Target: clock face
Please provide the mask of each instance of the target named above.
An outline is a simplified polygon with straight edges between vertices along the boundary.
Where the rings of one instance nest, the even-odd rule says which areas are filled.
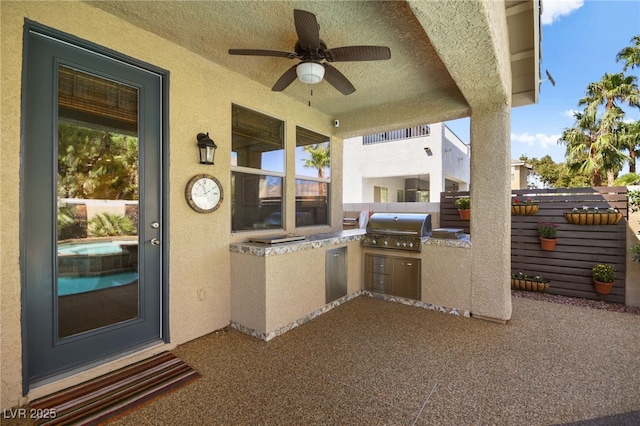
[[[195,176],[189,180],[185,192],[186,199],[190,207],[196,211],[202,213],[209,213],[215,211],[220,205],[223,199],[223,192],[220,182],[213,176],[205,174]]]

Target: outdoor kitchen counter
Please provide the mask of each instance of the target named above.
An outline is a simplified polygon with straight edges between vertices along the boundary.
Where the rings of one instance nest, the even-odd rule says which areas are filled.
[[[360,294],[362,289],[362,256],[361,241],[365,231],[358,229],[306,236],[304,240],[281,243],[273,245],[247,242],[230,244],[231,276],[231,327],[264,340],[269,340],[325,312],[343,302]],[[337,300],[327,303],[326,295],[329,259],[333,258],[333,249],[346,249],[344,268],[346,268],[346,283],[341,279],[341,288],[346,287],[344,295]]]
[[[354,229],[328,233],[315,234],[304,237],[306,239],[295,241],[270,245],[261,243],[247,242],[234,243],[230,244],[229,248],[232,253],[244,254],[263,257],[268,256],[282,255],[295,252],[346,243],[353,242],[359,242],[365,234],[365,229]],[[421,240],[422,245],[466,248],[471,247],[471,242],[469,234],[465,234],[462,238],[456,239],[446,239],[423,237]]]
[[[229,246],[231,262],[231,327],[263,340],[269,340],[331,309],[339,304],[363,293],[364,261],[364,251],[369,250],[361,245],[366,231],[359,229],[306,236],[301,240],[272,245],[248,242],[233,243]],[[470,239],[466,236],[460,239],[444,239],[422,238],[422,252],[397,252],[393,250],[373,249],[378,253],[424,258],[422,270],[422,302],[462,310],[469,310],[468,289],[469,271],[459,266],[470,260],[470,250],[459,250],[471,247]],[[346,248],[347,279],[345,296],[328,304],[326,298],[327,260],[334,255],[329,251],[338,248]],[[460,251],[454,255],[451,250]]]
[[[231,252],[256,256],[271,256],[282,255],[296,252],[352,242],[359,242],[363,237],[365,233],[365,229],[354,229],[329,233],[323,233],[310,235],[306,236],[304,240],[293,241],[271,245],[260,243],[248,242],[232,243],[229,247]]]

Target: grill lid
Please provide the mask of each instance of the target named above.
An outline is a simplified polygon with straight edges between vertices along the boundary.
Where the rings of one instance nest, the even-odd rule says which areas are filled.
[[[401,235],[422,237],[431,235],[431,216],[428,214],[389,213],[374,213],[369,219],[366,229],[367,234]]]

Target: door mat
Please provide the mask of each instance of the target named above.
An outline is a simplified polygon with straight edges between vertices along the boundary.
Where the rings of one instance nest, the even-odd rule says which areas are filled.
[[[190,382],[202,376],[172,353],[164,352],[155,356],[54,394],[37,400],[31,403],[31,412],[42,416],[35,424],[48,426],[59,425],[96,425]]]

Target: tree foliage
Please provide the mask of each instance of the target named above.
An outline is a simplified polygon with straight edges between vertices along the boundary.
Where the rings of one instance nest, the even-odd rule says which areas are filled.
[[[532,174],[533,180],[538,181],[545,187],[557,188],[564,187],[584,187],[590,185],[590,176],[584,173],[576,172],[572,171],[565,163],[555,163],[548,154],[540,159],[521,156],[519,159],[532,167]]]
[[[614,185],[617,186],[627,186],[640,185],[640,175],[639,175],[635,173],[628,173],[619,177],[614,181]]]
[[[326,167],[330,167],[330,148],[328,143],[321,143],[319,144],[311,144],[304,147],[305,152],[309,153],[310,157],[304,160],[304,167],[309,168],[316,168],[318,171],[318,178],[324,178],[325,176],[324,170]]]
[[[640,109],[640,90],[635,76],[618,73],[606,73],[599,81],[590,83],[587,87],[583,98],[578,101],[578,106],[584,107],[582,111],[574,113],[575,122],[573,126],[564,130],[558,142],[566,146],[566,165],[570,173],[590,175],[590,185],[601,186],[606,179],[607,185],[611,186],[627,160],[631,174],[636,172],[636,159],[640,152],[640,122],[625,122],[625,113],[621,106],[623,104]],[[622,49],[617,56],[617,61],[625,61],[624,70],[640,66],[640,36],[636,36],[630,41],[636,45]]]
[[[625,62],[623,69],[623,71],[627,71],[628,67],[632,69],[640,66],[640,35],[635,35],[630,41],[632,45],[624,48],[617,54],[616,59],[618,62],[623,61]]]
[[[93,237],[119,236],[134,235],[136,234],[136,230],[132,221],[129,217],[122,215],[104,212],[96,215],[90,220],[87,229],[88,236]]]
[[[58,139],[58,196],[62,198],[107,199],[119,199],[134,200],[138,199],[138,147],[137,138],[113,133],[108,131],[92,129],[62,122],[59,126]]]

